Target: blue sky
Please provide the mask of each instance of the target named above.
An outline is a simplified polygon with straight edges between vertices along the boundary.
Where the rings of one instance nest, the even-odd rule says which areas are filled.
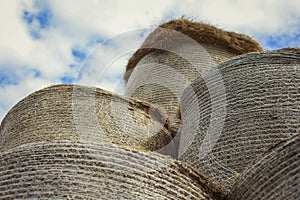
[[[0,2],[0,18],[1,22],[0,45],[0,121],[12,106],[32,92],[50,85],[62,83],[76,83],[92,85],[116,92],[121,91],[121,76],[124,71],[127,60],[147,35],[147,31],[135,31],[153,27],[172,18],[177,18],[183,15],[195,20],[210,23],[221,28],[246,34],[260,42],[265,49],[276,49],[289,46],[294,47],[300,47],[300,0],[254,0],[250,1],[242,0],[193,0],[181,1],[175,0],[155,1],[134,0],[125,1],[77,0],[12,0]]]

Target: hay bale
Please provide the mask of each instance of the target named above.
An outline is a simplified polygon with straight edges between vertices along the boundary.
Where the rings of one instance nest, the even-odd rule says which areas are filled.
[[[2,122],[0,129],[0,151],[6,150],[20,145],[33,142],[44,141],[66,140],[71,141],[88,141],[93,143],[112,142],[118,144],[133,146],[138,146],[150,150],[157,150],[168,144],[172,138],[169,129],[168,121],[158,108],[146,102],[132,98],[125,98],[98,88],[75,85],[55,85],[35,92],[22,100],[11,109]]]
[[[256,53],[243,56],[229,61],[217,67],[210,70],[207,74],[193,82],[186,90],[183,95],[181,106],[182,106],[182,130],[179,151],[179,159],[192,165],[228,189],[231,187],[234,181],[250,162],[255,159],[271,146],[296,134],[300,129],[300,58],[298,54],[290,54],[278,53]],[[225,92],[219,89],[225,87]]]
[[[127,82],[125,93],[126,95],[142,99],[160,106],[164,110],[170,121],[173,136],[177,134],[180,124],[180,109],[179,102],[183,91],[193,80],[201,75],[206,70],[216,65],[233,57],[244,53],[263,50],[258,43],[247,36],[231,32],[224,31],[207,24],[190,21],[186,19],[179,19],[170,21],[161,25],[148,36],[141,47],[129,60],[124,78]]]
[[[228,198],[228,200],[238,200],[242,199],[247,200],[259,200],[263,199],[274,200],[298,200],[300,196],[300,182],[299,178],[300,170],[300,135],[298,134],[292,138],[278,144],[269,150],[246,169],[233,186]]]
[[[218,64],[227,60],[237,55],[253,52],[259,52],[263,51],[262,47],[254,40],[248,36],[243,34],[239,34],[234,32],[230,32],[222,30],[211,25],[199,22],[194,22],[184,18],[179,19],[171,20],[170,21],[162,24],[148,36],[140,48],[140,49],[135,52],[128,62],[126,69],[127,74],[125,72],[124,77],[125,81],[128,81],[132,71],[138,64],[144,56],[158,49],[164,49],[168,47],[170,48],[178,45],[174,40],[176,41],[178,36],[175,32],[167,31],[172,30],[186,35],[200,44],[205,46],[204,47],[211,56],[214,61]]]
[[[202,174],[191,167],[163,155],[129,148],[111,144],[105,144],[97,145],[86,143],[60,142],[52,142],[50,143],[36,143],[26,144],[7,151],[0,153],[0,199],[21,199],[25,198],[36,199],[46,198],[81,199],[170,199],[220,200],[225,198],[225,192]]]

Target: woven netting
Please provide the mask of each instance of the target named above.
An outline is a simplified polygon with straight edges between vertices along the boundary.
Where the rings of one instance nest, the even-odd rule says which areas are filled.
[[[230,200],[238,200],[242,199],[247,200],[259,200],[263,199],[274,200],[298,200],[300,196],[300,181],[299,177],[300,171],[300,135],[297,135],[286,141],[280,143],[266,152],[263,156],[256,160],[255,163],[245,170],[241,176],[233,186],[228,198]]]
[[[22,100],[11,109],[2,122],[0,129],[0,151],[5,150],[26,143],[41,141],[58,140],[87,141],[95,143],[108,142],[133,146],[139,146],[151,150],[157,150],[168,144],[172,138],[169,129],[168,121],[158,108],[148,103],[132,98],[125,98],[111,93],[98,88],[75,85],[55,85],[35,92]]]
[[[25,198],[36,199],[46,198],[57,199],[105,199],[109,200],[114,199],[183,199],[208,200],[219,199],[224,199],[226,192],[195,169],[161,154],[154,153],[132,149],[127,147],[109,144],[97,144],[65,142],[49,143],[33,143],[20,146],[9,150],[5,152],[0,153],[0,199],[21,199]]]
[[[148,36],[139,50],[129,60],[124,78],[127,82],[125,95],[131,96],[145,100],[160,106],[164,110],[170,121],[172,132],[174,136],[178,131],[180,120],[180,114],[179,99],[184,89],[196,78],[201,76],[202,72],[216,65],[233,57],[244,53],[262,50],[258,43],[254,41],[249,37],[244,35],[225,31],[216,28],[210,25],[191,21],[184,19],[170,21],[161,25]],[[175,137],[175,144],[177,139]]]
[[[210,70],[207,74],[193,82],[186,90],[183,95],[181,106],[182,125],[179,152],[179,159],[190,164],[206,174],[225,187],[229,189],[238,175],[242,172],[251,161],[261,154],[271,146],[294,135],[300,128],[300,58],[298,54],[284,53],[255,53],[239,57]],[[224,91],[220,90],[223,86]]]

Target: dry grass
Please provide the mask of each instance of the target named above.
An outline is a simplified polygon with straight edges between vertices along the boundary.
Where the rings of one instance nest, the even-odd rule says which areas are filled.
[[[276,50],[267,51],[267,52],[272,53],[289,53],[296,54],[300,54],[300,48],[295,48],[287,47],[289,48],[284,48]]]

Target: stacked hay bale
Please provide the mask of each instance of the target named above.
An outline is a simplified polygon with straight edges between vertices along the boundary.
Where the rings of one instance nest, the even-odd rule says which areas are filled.
[[[246,169],[233,186],[227,200],[237,200],[241,199],[248,200],[259,200],[263,199],[274,200],[283,200],[287,199],[292,200],[297,200],[300,196],[300,182],[299,178],[300,170],[300,136],[299,134],[291,138],[276,145],[270,149],[260,157],[251,165]]]
[[[298,53],[286,49],[275,52],[259,53],[250,54],[236,58],[222,64],[215,68],[211,69],[208,73],[194,81],[191,85],[184,93],[182,103],[183,132],[180,143],[180,155],[179,160],[189,163],[221,184],[229,190],[234,182],[234,179],[245,170],[249,163],[255,159],[273,145],[294,135],[300,130],[300,58]],[[225,95],[217,89],[220,84],[224,84],[226,91]],[[201,112],[194,112],[198,109]]]
[[[194,169],[188,166],[170,158],[156,153],[141,151],[127,147],[121,147],[117,145],[107,144],[101,144],[62,142],[52,142],[50,143],[33,143],[14,148],[0,154],[0,199],[21,199],[25,198],[36,199],[46,198],[57,199],[102,199],[107,200],[116,199],[179,199],[212,200],[223,199],[225,196],[225,191]]]
[[[168,144],[172,140],[169,128],[169,122],[159,109],[151,104],[134,98],[126,98],[103,90],[98,88],[75,85],[55,85],[35,92],[22,100],[11,109],[2,122],[0,129],[0,151],[6,150],[23,144],[41,141],[61,141],[65,140],[74,141],[87,141],[93,143],[111,142],[117,144],[132,146],[138,146],[150,150],[157,150]]]
[[[212,200],[225,199],[226,191],[192,167],[168,157],[151,151],[156,150],[167,144],[171,139],[168,121],[157,107],[143,101],[132,98],[125,98],[97,88],[74,85],[56,85],[38,91],[25,98],[13,107],[1,123],[0,134],[1,147],[0,154],[0,199],[21,199],[25,198],[36,199],[52,198],[57,199],[158,199],[192,199]]]
[[[177,134],[180,124],[180,98],[185,88],[196,78],[200,76],[206,70],[238,55],[251,52],[258,52],[263,50],[258,43],[247,36],[231,32],[224,31],[207,24],[190,21],[186,19],[179,19],[170,21],[161,25],[150,34],[137,52],[129,60],[124,78],[127,83],[125,94],[126,95],[142,99],[160,106],[165,112],[170,121],[171,126],[171,130],[174,136]],[[175,147],[170,145],[169,149],[173,150],[172,154],[177,158],[178,139],[179,133],[175,140]]]
[[[0,128],[0,199],[42,198],[69,199],[178,199],[228,200],[245,199],[297,199],[299,195],[299,166],[300,94],[300,49],[289,48],[261,53],[254,53],[236,57],[245,53],[262,51],[260,45],[247,36],[221,30],[206,24],[180,19],[162,24],[149,35],[141,47],[129,61],[124,77],[127,82],[126,93],[129,97],[123,97],[97,88],[74,85],[56,85],[38,91],[23,99],[11,109],[2,122]],[[153,151],[173,155],[177,160]]]

